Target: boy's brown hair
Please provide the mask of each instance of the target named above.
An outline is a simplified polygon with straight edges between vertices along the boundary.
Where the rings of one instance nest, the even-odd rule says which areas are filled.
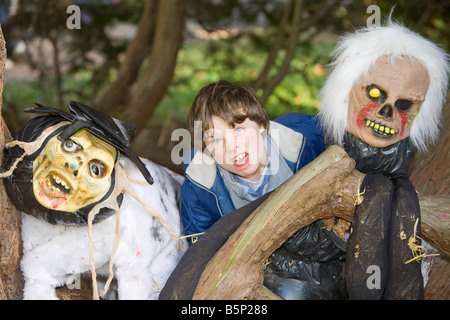
[[[238,124],[244,122],[247,118],[261,125],[266,129],[269,129],[269,119],[257,96],[256,92],[251,88],[241,85],[234,85],[227,81],[222,80],[208,84],[202,88],[197,95],[194,100],[188,115],[188,128],[191,135],[194,139],[194,143],[195,147],[200,148],[199,141],[195,141],[194,130],[194,122],[201,121],[202,144],[201,147],[203,151],[206,143],[202,140],[205,132],[213,127],[212,122],[212,117],[216,116],[222,119],[226,122],[233,128]]]

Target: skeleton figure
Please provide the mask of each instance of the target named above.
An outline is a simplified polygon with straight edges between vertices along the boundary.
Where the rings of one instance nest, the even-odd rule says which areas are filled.
[[[321,92],[321,102],[319,114],[328,142],[341,145],[356,161],[356,168],[367,174],[361,185],[362,202],[356,206],[347,247],[345,274],[347,291],[350,299],[423,299],[423,283],[419,261],[405,263],[415,256],[420,245],[420,209],[415,189],[407,178],[407,170],[416,148],[425,152],[427,143],[434,141],[438,135],[438,126],[447,89],[449,68],[447,54],[431,42],[401,26],[392,23],[386,27],[360,30],[343,38],[336,49],[332,70]],[[368,281],[374,267],[379,271],[375,283]]]
[[[187,244],[178,240],[181,232],[180,219],[177,203],[177,196],[183,179],[167,169],[138,157],[128,148],[136,128],[72,100],[69,104],[70,114],[57,109],[43,107],[31,109],[27,111],[51,114],[33,119],[17,134],[16,140],[6,146],[2,165],[5,188],[14,205],[22,212],[23,257],[20,264],[25,280],[24,299],[56,299],[55,288],[74,278],[73,272],[80,274],[92,270],[94,298],[99,298],[95,274],[109,275],[104,292],[105,294],[114,275],[117,279],[119,299],[156,299],[165,282],[181,257]]]
[[[419,111],[429,87],[429,76],[427,71],[420,62],[413,58],[409,60],[398,58],[394,60],[385,55],[380,57],[369,70],[367,76],[362,76],[354,85],[350,92],[347,131],[374,147],[381,148],[394,144],[409,136],[412,122]]]

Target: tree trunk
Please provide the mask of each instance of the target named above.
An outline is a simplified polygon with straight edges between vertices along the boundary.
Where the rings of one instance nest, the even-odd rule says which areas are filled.
[[[117,79],[106,88],[93,102],[93,106],[102,111],[134,125],[139,128],[143,128],[152,115],[158,104],[164,96],[173,76],[178,52],[181,45],[184,26],[185,6],[185,0],[148,0],[139,24],[136,37],[126,52],[125,59],[120,68]],[[149,61],[144,70],[140,70],[144,61]]]
[[[294,57],[302,27],[302,16],[304,5],[304,1],[300,0],[292,0],[286,6],[281,19],[275,39],[264,68],[253,86],[255,90],[262,89],[263,92],[260,98],[262,104],[264,105],[277,86],[289,71],[291,62]],[[275,64],[277,56],[283,47],[283,42],[284,38],[287,38],[287,43],[285,46],[286,53],[282,60],[282,64],[278,69],[275,75],[268,78],[270,71]],[[288,18],[292,15],[291,19]]]
[[[352,222],[354,208],[358,201],[363,201],[364,194],[359,194],[360,185],[365,175],[355,170],[355,163],[344,150],[333,145],[315,160],[309,164],[277,190],[256,210],[252,213],[209,262],[202,274],[194,295],[194,299],[246,299],[279,298],[263,286],[264,267],[270,255],[298,230],[317,220],[336,217]],[[444,252],[450,252],[449,229],[441,220],[450,221],[450,199],[425,196],[420,194],[419,199],[421,203],[423,222],[423,232],[428,238],[433,239],[435,245]]]
[[[22,244],[20,234],[20,216],[18,210],[13,206],[8,197],[4,188],[3,183],[0,186],[0,300],[22,299],[23,281],[19,266],[22,252]],[[0,109],[1,111],[4,74],[4,69],[7,55],[4,37],[0,27]],[[7,142],[12,140],[11,136],[6,125],[0,115],[0,144],[1,150]]]
[[[427,194],[449,199],[450,197],[450,133],[450,93],[447,97],[447,102],[442,116],[440,138],[436,145],[431,148],[427,153],[418,154],[415,158],[411,166],[410,179],[413,184],[420,194]],[[443,300],[450,300],[450,294],[450,255],[449,251],[445,251],[447,256],[441,256],[433,258],[428,284],[425,290],[425,299],[432,300],[440,299]],[[437,230],[432,232],[423,229],[423,235],[426,240],[433,245],[437,246],[434,239],[443,238],[448,240],[448,235],[450,228],[450,220],[448,215],[438,215],[433,218],[446,233],[447,237]],[[423,219],[422,228],[427,228],[426,223],[426,219]]]
[[[125,53],[124,59],[118,71],[117,78],[96,97],[92,104],[100,111],[107,113],[114,114],[116,108],[122,104],[129,88],[137,78],[139,69],[145,58],[150,51],[152,42],[155,32],[159,1],[148,0],[146,4],[138,25],[136,35],[134,39],[128,47]]]

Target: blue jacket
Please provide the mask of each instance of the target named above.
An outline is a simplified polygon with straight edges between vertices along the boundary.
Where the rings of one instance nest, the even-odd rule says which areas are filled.
[[[185,235],[191,235],[204,232],[224,215],[235,210],[230,194],[219,171],[218,166],[212,157],[200,151],[193,152],[188,161],[184,163],[185,179],[181,189],[181,197],[182,205],[181,209]],[[289,113],[271,122],[268,135],[278,134],[280,138],[271,140],[281,142],[278,149],[291,170],[295,173],[318,156],[325,148],[321,129],[317,117],[296,113]]]

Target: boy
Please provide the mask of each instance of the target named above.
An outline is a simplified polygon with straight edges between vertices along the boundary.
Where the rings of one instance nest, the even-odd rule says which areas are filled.
[[[160,295],[161,299],[192,299],[199,279],[208,262],[228,238],[239,226],[267,197],[271,191],[277,188],[305,165],[317,157],[325,148],[320,128],[315,117],[301,114],[290,113],[273,121],[269,120],[254,91],[246,87],[233,85],[225,81],[219,81],[205,86],[198,94],[194,101],[188,117],[188,125],[194,140],[194,149],[185,165],[185,180],[181,190],[183,231],[190,241],[210,229],[200,240],[189,248],[174,271]],[[271,255],[271,263],[265,268],[264,285],[284,299],[333,299],[342,298],[343,284],[341,277],[343,251],[337,246],[321,220],[300,230]]]
[[[194,149],[189,160],[184,163],[186,179],[181,189],[182,215],[185,235],[198,235],[203,233],[224,215],[244,206],[278,187],[301,168],[319,155],[324,149],[323,139],[316,117],[292,113],[281,117],[274,121],[270,121],[255,92],[247,87],[233,85],[226,81],[218,81],[205,86],[195,98],[188,117],[188,127],[194,139]],[[194,134],[201,128],[201,141]]]

